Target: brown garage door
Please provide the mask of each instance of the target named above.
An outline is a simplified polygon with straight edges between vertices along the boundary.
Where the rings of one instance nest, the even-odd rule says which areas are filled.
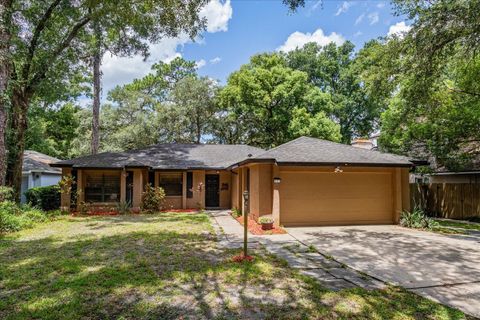
[[[337,225],[360,224],[389,224],[393,222],[392,173],[387,171],[377,172],[345,172],[341,173],[325,172],[282,172],[282,178],[280,196],[280,223],[286,226],[303,225]]]

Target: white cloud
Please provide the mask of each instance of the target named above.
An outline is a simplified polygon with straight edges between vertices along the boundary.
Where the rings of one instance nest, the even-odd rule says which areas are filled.
[[[348,10],[353,4],[352,2],[344,1],[340,6],[335,14],[335,16],[337,16],[348,11]]]
[[[368,14],[367,18],[369,19],[370,23],[370,25],[374,25],[374,24],[378,23],[379,19],[379,13],[377,12],[373,12],[369,14]]]
[[[220,57],[216,57],[214,58],[209,60],[210,64],[215,64],[219,63],[222,59]]]
[[[362,35],[364,33],[360,31],[357,31],[354,35],[354,37],[357,37]]]
[[[397,35],[397,36],[401,37],[411,29],[411,26],[407,25],[405,25],[407,24],[403,21],[390,26],[389,30],[387,34],[389,36]]]
[[[282,51],[286,52],[294,50],[298,47],[299,48],[303,47],[307,43],[314,42],[322,46],[329,44],[330,42],[334,42],[338,45],[342,44],[346,40],[343,36],[334,32],[329,35],[328,36],[324,34],[323,30],[319,28],[313,33],[304,33],[297,31],[291,34],[287,39],[284,44],[277,49],[278,51]]]
[[[200,15],[207,19],[207,31],[211,33],[228,30],[228,23],[232,16],[233,11],[230,0],[223,1],[217,0],[212,0],[200,11]]]
[[[206,61],[203,59],[199,59],[201,60],[196,61],[196,68],[199,69],[205,66],[206,65]]]
[[[104,95],[117,85],[122,85],[131,82],[133,79],[142,77],[150,72],[152,64],[160,61],[169,62],[175,58],[183,56],[178,49],[193,41],[186,35],[181,35],[176,38],[168,38],[164,39],[158,43],[150,45],[150,55],[147,61],[143,61],[142,56],[126,57],[122,58],[114,56],[107,52],[103,58],[102,70],[103,74],[102,79],[103,91]],[[200,11],[200,15],[207,19],[206,32],[213,33],[228,30],[228,23],[232,16],[232,8],[230,0],[212,0]],[[202,43],[202,39],[197,39],[196,43]]]
[[[365,13],[362,13],[360,16],[359,15],[355,21],[355,25],[357,25],[362,22],[365,17]]]
[[[385,2],[381,2],[377,4],[376,7],[379,8],[380,8],[380,9],[385,7]]]
[[[181,53],[178,52],[178,48],[191,41],[189,37],[185,35],[174,38],[167,38],[156,44],[150,45],[150,55],[146,62],[141,56],[127,57],[122,57],[112,56],[109,52],[105,53],[102,63],[102,74],[103,92],[106,93],[117,85],[122,85],[130,82],[134,79],[143,77],[150,72],[152,64],[159,61],[168,62],[177,57],[181,57]]]

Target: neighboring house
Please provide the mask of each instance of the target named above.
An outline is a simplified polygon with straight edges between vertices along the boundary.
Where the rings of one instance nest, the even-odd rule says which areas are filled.
[[[346,145],[318,139],[302,137],[267,151],[245,145],[161,144],[138,150],[115,153],[105,153],[57,162],[54,166],[61,167],[64,175],[72,174],[77,181],[76,187],[80,190],[79,200],[101,206],[112,205],[120,201],[129,201],[135,209],[141,205],[141,195],[147,183],[165,188],[166,203],[169,208],[235,208],[243,212],[248,211],[254,218],[272,214],[277,224],[289,226],[303,225],[389,224],[398,222],[400,213],[409,209],[409,188],[408,173],[413,164],[405,157],[356,148]],[[70,197],[62,194],[62,207],[70,208]],[[248,190],[248,202],[243,196]]]
[[[22,169],[21,201],[23,203],[27,202],[24,193],[29,189],[34,187],[54,185],[58,183],[61,179],[62,171],[60,168],[51,167],[50,164],[61,160],[35,151],[28,150],[24,152],[24,157]]]

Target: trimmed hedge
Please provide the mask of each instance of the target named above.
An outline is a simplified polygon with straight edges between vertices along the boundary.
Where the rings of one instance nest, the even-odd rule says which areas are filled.
[[[57,185],[51,185],[53,186],[39,187],[31,188],[25,192],[26,199],[29,204],[45,211],[55,210],[60,208],[61,200],[61,196],[60,187]]]

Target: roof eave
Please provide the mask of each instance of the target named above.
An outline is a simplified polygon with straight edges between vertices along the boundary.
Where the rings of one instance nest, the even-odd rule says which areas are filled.
[[[414,166],[413,163],[369,163],[347,162],[303,162],[281,161],[277,161],[277,165],[282,166],[344,166],[367,167],[404,167],[409,168]]]

